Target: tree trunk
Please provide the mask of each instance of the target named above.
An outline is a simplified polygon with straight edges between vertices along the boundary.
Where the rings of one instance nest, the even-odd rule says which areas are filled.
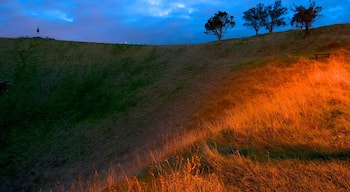
[[[221,42],[222,36],[220,33],[218,36],[217,34],[218,42]]]
[[[309,32],[309,26],[307,24],[305,27],[305,37],[308,36]]]

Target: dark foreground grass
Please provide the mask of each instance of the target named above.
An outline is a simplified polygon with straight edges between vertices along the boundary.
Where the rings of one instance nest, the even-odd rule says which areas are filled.
[[[2,60],[0,79],[8,81],[10,86],[0,98],[1,156],[1,183],[13,187],[12,190],[30,190],[30,183],[35,183],[42,175],[45,169],[55,169],[80,161],[88,159],[92,136],[87,133],[92,131],[78,125],[81,123],[92,126],[107,121],[110,126],[127,115],[130,110],[147,102],[150,96],[146,90],[151,88],[162,73],[166,61],[159,59],[155,61],[157,53],[149,47],[135,46],[92,44],[61,42],[44,39],[20,39],[16,40],[1,40],[10,47],[0,52]],[[100,49],[104,49],[107,58],[94,52]],[[137,57],[138,51],[146,57]],[[108,132],[110,128],[106,128],[105,132]]]

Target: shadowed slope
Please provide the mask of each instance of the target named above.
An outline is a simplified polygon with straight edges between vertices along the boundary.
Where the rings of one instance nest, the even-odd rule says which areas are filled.
[[[275,81],[264,76],[267,79],[239,78],[250,74],[271,73],[270,69],[263,70],[267,63],[276,59],[285,59],[287,64],[295,61],[294,57],[288,55],[303,55],[311,58],[315,52],[332,51],[328,49],[349,48],[349,25],[338,25],[312,30],[309,39],[302,39],[303,33],[299,31],[292,31],[242,39],[225,40],[221,44],[213,43],[193,45],[155,46],[131,45],[113,45],[56,41],[44,39],[0,39],[0,80],[11,81],[11,86],[5,94],[0,97],[1,111],[0,115],[1,131],[1,184],[3,191],[48,189],[54,187],[58,180],[68,186],[78,174],[91,175],[91,166],[98,170],[108,169],[109,162],[121,164],[128,176],[136,174],[153,160],[147,157],[149,150],[161,150],[163,144],[183,129],[190,130],[198,126],[198,122],[204,120],[215,120],[221,112],[242,99],[254,97],[261,89],[255,86],[257,82],[266,81],[276,85],[287,80],[282,78]],[[215,87],[222,87],[232,77],[245,88],[230,102],[231,97]],[[276,72],[283,74],[275,65]],[[216,99],[219,94],[223,99]]]

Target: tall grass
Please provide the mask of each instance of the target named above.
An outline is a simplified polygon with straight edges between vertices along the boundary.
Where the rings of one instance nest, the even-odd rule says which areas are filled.
[[[269,160],[311,161],[328,160],[342,161],[348,158],[348,101],[347,66],[339,64],[314,63],[289,54],[311,57],[315,52],[332,51],[339,48],[348,48],[348,37],[349,25],[339,25],[315,30],[311,38],[301,39],[302,33],[298,31],[271,34],[259,37],[228,40],[219,45],[215,43],[192,45],[159,46],[115,45],[55,41],[44,39],[0,39],[0,79],[11,82],[11,86],[0,98],[0,149],[0,190],[21,191],[47,189],[54,185],[59,177],[65,184],[78,174],[83,174],[72,189],[97,191],[101,189],[116,190],[120,184],[127,190],[129,185],[136,185],[138,190],[152,190],[151,177],[157,182],[174,182],[166,174],[176,173],[202,179],[206,182],[219,182],[218,186],[230,187],[221,170],[231,170],[224,167],[215,170],[215,162],[231,162],[230,156],[239,155],[241,159],[263,164]],[[144,178],[148,171],[141,172],[141,176],[129,178],[124,183],[121,178],[136,174],[147,165],[162,162],[174,154],[184,154],[184,163],[170,161],[166,166],[155,166],[160,173]],[[87,168],[93,161],[99,171],[109,161],[121,163],[122,169],[116,169],[113,174],[109,172],[93,173],[93,180],[85,184]],[[184,167],[193,154],[191,149],[198,149],[202,166],[195,166],[201,171],[189,173],[173,166],[180,163]],[[339,77],[330,73],[333,64],[334,74],[339,73]],[[159,141],[162,134],[166,134],[163,141]],[[186,121],[193,123],[187,127]],[[209,156],[210,152],[217,155]],[[153,190],[163,190],[159,187]]]
[[[226,108],[215,121],[207,122],[203,121],[199,128],[191,132],[186,132],[166,141],[163,149],[160,149],[147,158],[153,159],[153,165],[148,169],[146,177],[127,177],[124,181],[114,182],[108,181],[107,191],[345,191],[350,190],[350,172],[349,168],[350,148],[350,80],[348,64],[340,54],[324,62],[317,62],[306,59],[299,59],[297,63],[276,70],[275,65],[266,66],[264,75],[257,71],[260,75],[253,78],[261,79],[269,77],[276,78],[267,82],[260,81],[259,88],[245,92],[248,96],[234,97],[236,89],[232,89],[231,102],[236,104]],[[241,90],[240,84],[230,85],[237,88]],[[271,74],[277,70],[282,70],[278,74]],[[172,155],[181,152],[183,156]]]
[[[335,153],[341,152],[349,150],[349,118],[350,112],[349,85],[350,83],[348,70],[346,64],[342,63],[343,59],[333,59],[325,63],[317,63],[306,60],[301,60],[295,67],[300,66],[301,73],[283,74],[284,77],[291,80],[276,87],[266,87],[267,92],[258,93],[255,97],[227,111],[227,115],[219,121],[217,125],[210,126],[211,134],[224,131],[228,131],[232,133],[233,138],[225,141],[238,146],[242,143],[247,143],[249,147],[261,152],[265,152],[269,150],[274,152],[292,150],[301,154],[304,150],[308,155],[309,152],[320,153],[324,152]]]

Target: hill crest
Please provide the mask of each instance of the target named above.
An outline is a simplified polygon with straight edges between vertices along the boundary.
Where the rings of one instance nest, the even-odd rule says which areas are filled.
[[[283,68],[299,60],[300,57],[313,58],[315,53],[336,52],[340,49],[350,50],[349,24],[317,28],[310,31],[310,37],[303,38],[303,31],[290,31],[247,38],[226,40],[219,43],[210,43],[191,45],[170,45],[166,46],[106,44],[58,41],[45,39],[0,39],[0,80],[11,81],[11,88],[0,98],[1,112],[1,140],[3,165],[1,182],[3,190],[29,190],[46,189],[53,186],[57,177],[67,184],[80,173],[89,174],[86,168],[94,164],[96,169],[103,170],[111,162],[134,166],[126,173],[133,175],[138,173],[142,167],[147,166],[151,160],[133,161],[137,155],[140,159],[149,150],[160,148],[168,138],[184,130],[198,127],[198,122],[215,120],[226,108],[235,104],[240,98],[233,98],[225,91],[231,82],[253,89],[246,92],[242,89],[242,94],[247,97],[255,91],[261,91],[256,85],[260,83],[253,78],[261,73],[282,73],[277,67]],[[263,81],[277,84],[271,78]],[[16,177],[11,176],[12,171],[17,173]],[[264,69],[272,63],[273,68]],[[252,75],[252,79],[247,79],[247,75]]]

